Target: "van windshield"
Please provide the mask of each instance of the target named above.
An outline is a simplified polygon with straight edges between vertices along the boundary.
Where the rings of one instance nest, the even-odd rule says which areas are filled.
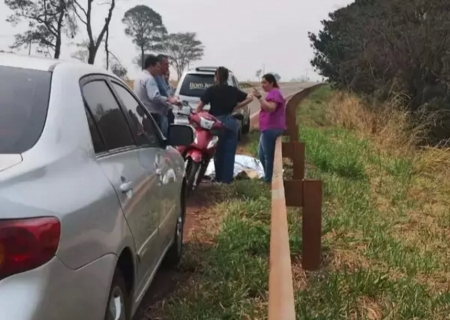
[[[11,154],[22,153],[33,147],[38,140],[44,128],[47,112],[49,100],[51,80],[51,72],[21,68],[0,66],[0,154]]]
[[[187,74],[184,78],[182,85],[181,85],[179,94],[184,96],[193,97],[198,97],[198,98],[202,97],[208,87],[214,85],[214,74]]]

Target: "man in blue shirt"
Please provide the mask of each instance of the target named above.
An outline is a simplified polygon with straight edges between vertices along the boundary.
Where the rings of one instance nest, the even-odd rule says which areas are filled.
[[[155,79],[157,82],[159,90],[161,94],[162,95],[166,97],[170,97],[168,87],[163,77],[163,75],[165,75],[169,69],[169,61],[168,56],[161,54],[160,53],[157,57],[159,62],[160,62],[160,71],[161,69],[160,75],[156,76]]]
[[[161,94],[162,95],[169,98],[174,96],[173,95],[172,91],[170,88],[168,84],[165,80],[164,77],[169,71],[169,60],[168,56],[163,54],[159,54],[157,57],[161,67],[161,72],[159,76],[155,77],[155,79],[158,85],[159,90]],[[169,124],[174,122],[174,116],[172,110],[172,108],[169,108],[167,115]]]
[[[176,89],[171,85],[170,80],[170,71],[168,70],[166,74],[163,75],[163,77],[167,86],[169,91],[168,92],[169,96],[174,96],[175,94]]]

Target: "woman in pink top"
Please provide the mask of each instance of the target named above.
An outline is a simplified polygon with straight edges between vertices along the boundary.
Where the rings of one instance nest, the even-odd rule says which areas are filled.
[[[286,107],[285,100],[280,91],[275,77],[271,74],[267,74],[262,77],[261,85],[263,89],[267,94],[265,99],[255,88],[253,93],[260,103],[259,121],[260,137],[258,155],[259,153],[259,158],[264,168],[265,174],[264,180],[267,182],[271,182],[273,173],[273,167],[276,139],[282,135],[286,128]]]

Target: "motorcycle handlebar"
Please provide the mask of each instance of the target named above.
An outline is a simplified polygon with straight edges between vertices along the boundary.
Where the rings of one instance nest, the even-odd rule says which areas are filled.
[[[185,101],[180,101],[181,103],[181,107],[179,106],[174,106],[173,110],[174,110],[178,111],[176,112],[178,116],[183,116],[188,117],[192,114],[195,113],[195,110],[191,108],[189,102]],[[189,114],[183,113],[185,112],[180,112],[182,107],[188,107],[189,109]]]

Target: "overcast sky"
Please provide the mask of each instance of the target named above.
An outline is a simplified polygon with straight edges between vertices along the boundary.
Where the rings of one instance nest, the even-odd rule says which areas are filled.
[[[314,80],[320,79],[309,64],[312,53],[307,35],[308,31],[317,32],[321,27],[320,21],[327,18],[328,13],[349,4],[353,0],[317,0],[313,1],[289,0],[153,0],[146,1],[137,0],[116,0],[117,4],[110,29],[110,44],[111,50],[129,70],[129,75],[132,79],[140,70],[131,63],[138,51],[124,33],[124,26],[121,21],[126,10],[138,4],[145,4],[161,14],[164,23],[169,33],[184,32],[196,32],[205,47],[205,54],[202,60],[191,66],[202,65],[214,66],[223,65],[233,70],[239,80],[256,80],[255,72],[265,64],[265,71],[278,72],[284,81],[307,75]],[[15,33],[26,29],[26,22],[14,28],[4,20],[10,13],[3,1],[0,5],[0,49],[7,50],[9,45],[13,42]],[[80,23],[81,33],[73,40],[64,39],[61,58],[70,59],[75,47],[69,45],[69,42],[76,42],[87,37]],[[94,30],[97,34],[101,28],[106,12],[106,6],[94,8]],[[96,57],[96,64],[104,65],[104,54],[102,50]]]

